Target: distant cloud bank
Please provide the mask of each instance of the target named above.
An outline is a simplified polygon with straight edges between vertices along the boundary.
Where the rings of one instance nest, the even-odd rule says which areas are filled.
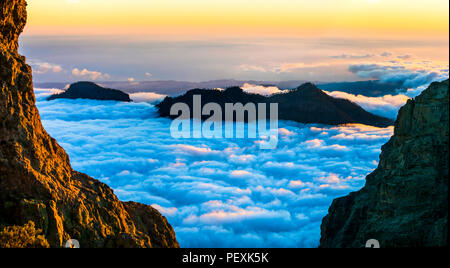
[[[398,111],[407,101],[410,97],[402,94],[396,95],[387,95],[380,97],[369,97],[361,95],[355,95],[344,92],[334,91],[332,92],[325,92],[328,94],[336,98],[340,98],[347,99],[358,104],[363,108],[368,111],[378,115],[393,119],[397,118]]]
[[[132,101],[137,102],[144,102],[153,103],[158,102],[163,100],[167,95],[164,95],[151,92],[137,92],[139,93],[134,93],[130,94],[130,97]]]
[[[77,78],[87,79],[94,80],[106,80],[110,78],[110,75],[108,74],[104,74],[100,72],[96,71],[91,71],[87,69],[86,68],[81,70],[77,68],[74,68],[72,71],[72,75]]]
[[[61,65],[55,64],[46,62],[31,60],[30,59],[29,63],[32,67],[33,71],[33,73],[38,75],[43,74],[50,73],[48,72],[59,73],[63,71],[63,69]]]
[[[242,86],[242,88],[245,92],[267,96],[274,94],[286,92],[286,90],[280,90],[278,87],[274,86],[267,86],[257,85],[246,83]]]
[[[408,88],[416,88],[430,83],[435,81],[439,81],[447,79],[449,74],[447,69],[443,67],[429,67],[425,62],[423,65],[419,64],[405,64],[394,62],[390,64],[357,64],[349,66],[349,71],[365,79],[376,79],[385,82],[399,83]]]

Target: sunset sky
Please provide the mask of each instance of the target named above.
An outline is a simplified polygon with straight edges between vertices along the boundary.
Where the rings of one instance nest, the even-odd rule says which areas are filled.
[[[319,247],[321,222],[333,200],[358,190],[364,185],[366,176],[379,165],[381,148],[393,136],[394,126],[382,128],[358,124],[324,125],[328,116],[314,111],[336,111],[336,115],[331,117],[341,122],[365,122],[373,120],[357,120],[359,116],[371,118],[365,111],[394,120],[404,104],[421,93],[432,82],[449,79],[449,0],[28,0],[28,22],[19,42],[19,50],[33,70],[33,84],[39,115],[46,130],[69,154],[73,168],[109,185],[120,200],[142,202],[159,210],[173,226],[181,247],[293,247]],[[346,99],[360,106],[353,106],[341,100],[332,101],[324,97],[308,99],[308,95],[298,91],[312,107],[298,106],[309,117],[325,117],[313,124],[277,119],[277,148],[263,151],[260,146],[266,138],[273,138],[272,133],[259,133],[257,140],[248,136],[251,125],[245,125],[246,139],[207,138],[175,139],[170,130],[178,127],[168,118],[160,117],[155,104],[169,96],[178,96],[193,88],[202,87],[220,90],[232,86],[240,86],[244,92],[267,95],[287,92],[306,82],[313,82],[321,88],[328,82],[348,82],[379,80],[379,84],[370,82],[356,83],[354,92],[345,83],[336,89],[330,88],[323,92],[334,98]],[[123,102],[76,99],[47,100],[50,95],[61,93],[77,81],[91,81],[105,87],[128,91],[133,102]],[[198,120],[186,121],[195,130],[202,122]],[[221,122],[214,122],[214,128],[221,128]]]
[[[278,35],[282,33],[291,35],[302,34],[323,33],[332,31],[347,32],[358,32],[363,35],[376,32],[391,36],[408,35],[419,32],[436,35],[448,34],[448,0],[430,0],[426,1],[410,0],[304,0],[213,0],[209,1],[199,0],[127,0],[29,0],[29,18],[28,33],[69,34],[100,34],[145,32],[170,34],[169,29],[177,33],[190,27],[190,33],[203,33],[238,30],[241,34],[263,33],[269,35]]]
[[[381,78],[348,70],[351,65],[377,64],[388,68],[401,66],[409,70],[448,75],[448,64],[449,4],[447,0],[248,0],[126,0],[28,0],[28,23],[22,36],[21,49],[32,65],[35,81],[75,81],[80,79],[103,80],[150,80],[166,79],[195,81],[225,78],[271,80],[286,80],[337,81]]]

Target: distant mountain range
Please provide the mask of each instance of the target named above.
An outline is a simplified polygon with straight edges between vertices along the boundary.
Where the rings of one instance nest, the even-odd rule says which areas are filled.
[[[372,81],[343,82],[331,83],[319,84],[318,87],[323,90],[328,91],[340,91],[356,95],[362,95],[370,97],[377,97],[386,95],[390,94],[393,95],[406,92],[406,88],[404,88],[401,84],[395,83],[387,83],[374,80]]]
[[[393,125],[393,121],[389,119],[372,114],[366,111],[358,105],[350,101],[344,99],[334,98],[328,95],[312,83],[304,83],[304,84],[285,93],[274,94],[270,96],[266,96],[248,93],[239,87],[230,87],[225,90],[203,89],[192,89],[183,95],[176,97],[167,97],[160,103],[157,106],[160,116],[174,118],[179,117],[170,115],[170,110],[173,104],[180,102],[188,104],[192,112],[193,102],[193,95],[201,95],[203,105],[211,102],[218,103],[224,111],[225,103],[240,103],[244,104],[251,103],[278,103],[278,113],[279,119],[288,120],[304,123],[313,123],[335,125],[350,123],[358,123],[375,126],[382,127]],[[47,100],[64,99],[84,99],[107,100],[131,102],[130,96],[122,91],[103,87],[91,82],[78,82],[69,86],[67,90],[62,93],[51,95]],[[206,120],[209,116],[203,116],[202,120]]]
[[[129,95],[119,90],[112,89],[108,88],[104,88],[94,83],[90,82],[78,82],[73,84],[65,91],[61,93],[52,95],[46,100],[65,99],[82,99],[105,100],[122,101],[127,102],[131,102]]]
[[[221,80],[216,80],[201,82],[173,81],[150,81],[130,82],[126,81],[118,82],[99,82],[101,86],[122,90],[128,93],[145,92],[152,92],[172,96],[176,96],[184,93],[188,90],[195,88],[220,88],[241,87],[245,84],[261,85],[266,86],[275,86],[281,89],[294,89],[308,81],[300,80],[284,81],[280,82],[268,81],[242,80],[223,79]],[[371,97],[389,94],[395,94],[406,91],[406,88],[394,83],[386,83],[375,80],[371,81],[343,82],[328,83],[314,82],[320,89],[328,91],[340,91],[358,95],[362,95]],[[63,89],[67,87],[68,83],[35,83],[35,87],[40,88],[54,88]]]
[[[333,125],[352,123],[358,123],[380,127],[385,127],[393,125],[393,121],[389,119],[372,114],[366,111],[358,105],[345,99],[334,98],[330,96],[311,83],[305,83],[299,87],[286,93],[275,94],[268,97],[256,94],[252,94],[245,92],[239,87],[235,87],[229,88],[223,91],[218,90],[198,89],[190,90],[183,95],[175,98],[167,97],[157,106],[160,116],[174,118],[179,117],[170,115],[170,110],[173,104],[178,103],[186,103],[193,111],[193,95],[201,95],[202,105],[211,102],[218,103],[225,111],[225,103],[240,103],[244,104],[251,103],[278,103],[279,115],[279,119],[284,120],[290,120],[302,123],[313,123]],[[205,116],[201,119],[206,119],[209,117]]]

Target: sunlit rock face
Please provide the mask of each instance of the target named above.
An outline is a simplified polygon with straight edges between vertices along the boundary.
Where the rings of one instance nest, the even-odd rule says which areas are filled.
[[[121,203],[108,186],[72,169],[67,154],[43,129],[38,111],[35,105],[35,97],[33,91],[31,68],[25,62],[25,58],[17,53],[19,35],[22,31],[26,21],[26,2],[22,0],[0,1],[1,18],[0,23],[0,147],[0,228],[11,225],[23,225],[31,220],[42,231],[52,247],[62,247],[68,239],[78,239],[82,247],[179,247],[173,229],[159,212],[149,206],[132,203]]]
[[[360,191],[334,201],[322,223],[322,229],[321,247],[364,247],[369,238],[379,240],[381,247],[439,247],[448,245],[448,174],[449,160],[448,156],[449,130],[449,80],[434,83],[419,96],[401,108],[395,126],[395,134],[388,143],[383,146],[378,168],[366,178],[366,186]]]

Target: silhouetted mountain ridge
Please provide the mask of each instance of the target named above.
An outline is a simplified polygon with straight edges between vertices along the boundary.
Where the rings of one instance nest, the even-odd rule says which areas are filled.
[[[71,85],[65,92],[57,94],[51,96],[46,100],[52,100],[64,98],[65,99],[82,99],[105,100],[111,100],[116,101],[131,102],[129,95],[119,90],[107,88],[102,87],[92,82],[78,82]]]
[[[279,119],[284,120],[290,120],[302,123],[316,123],[321,124],[336,125],[352,123],[357,123],[381,127],[386,127],[394,124],[392,120],[372,114],[366,111],[358,105],[348,100],[335,98],[331,97],[311,83],[305,83],[297,88],[286,93],[275,94],[267,97],[261,95],[248,93],[237,87],[232,87],[223,91],[206,89],[193,89],[181,96],[175,97],[166,97],[162,102],[157,105],[160,115],[164,117],[168,117],[173,119],[179,117],[176,115],[170,115],[170,110],[173,104],[181,102],[187,104],[192,110],[193,106],[193,95],[200,95],[202,100],[202,105],[212,102],[219,104],[225,110],[225,103],[240,103],[244,104],[251,103],[265,103],[268,109],[270,103],[278,103],[279,109]],[[209,116],[202,116],[202,119],[207,119]]]
[[[279,81],[233,80],[235,79],[221,79],[217,80],[198,82],[164,80],[131,82],[127,81],[101,81],[100,84],[106,87],[118,89],[127,93],[150,92],[172,96],[183,94],[187,91],[194,88],[217,88],[242,87],[246,84],[265,86],[266,87],[275,86],[282,90],[289,89],[294,89],[307,81],[301,80]],[[314,82],[320,89],[328,91],[342,91],[350,94],[361,95],[372,97],[377,97],[389,94],[393,95],[407,91],[401,84],[382,82],[378,80],[372,80],[370,81],[340,82]],[[39,82],[34,85],[39,88],[56,88],[61,89],[66,88],[67,82]]]
[[[334,91],[339,91],[349,93],[349,94],[360,95],[371,97],[378,97],[386,95],[394,95],[404,93],[408,90],[400,83],[396,83],[382,82],[378,80],[373,80],[369,81],[342,82],[337,82],[318,84],[318,87],[321,89],[329,92]]]

